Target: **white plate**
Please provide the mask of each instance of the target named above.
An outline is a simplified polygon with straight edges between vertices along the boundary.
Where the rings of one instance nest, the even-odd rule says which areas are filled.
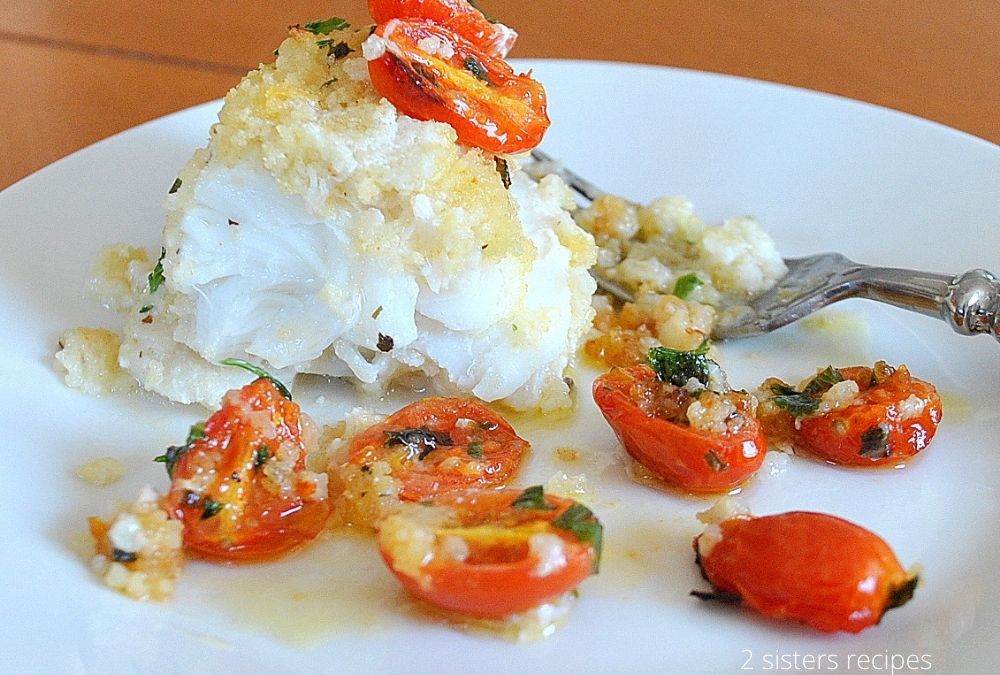
[[[911,604],[888,614],[881,625],[856,636],[824,635],[689,598],[691,588],[703,588],[689,546],[704,502],[630,483],[610,433],[585,395],[576,421],[546,430],[538,421],[521,426],[536,448],[520,484],[546,480],[557,467],[591,475],[592,506],[607,524],[605,571],[586,582],[568,624],[544,643],[519,645],[461,632],[425,617],[407,600],[364,539],[330,539],[287,562],[239,569],[191,563],[171,604],[134,603],[101,587],[76,553],[86,514],[105,514],[117,499],[131,499],[144,481],[165,487],[162,467],[149,461],[205,413],[148,396],[91,398],[65,388],[51,366],[58,336],[66,327],[107,324],[113,318],[83,295],[83,282],[101,245],[119,240],[156,249],[162,218],[160,204],[178,169],[205,140],[217,103],[165,117],[97,144],[57,163],[0,194],[0,312],[6,325],[0,333],[0,418],[5,437],[0,475],[1,606],[6,612],[0,672],[284,672],[317,670],[421,672],[737,672],[743,665],[761,671],[811,657],[813,669],[857,667],[859,654],[886,673],[892,655],[923,657],[938,672],[973,672],[1000,658],[998,510],[1000,346],[986,338],[960,338],[941,322],[873,304],[850,302],[830,311],[853,329],[816,333],[795,325],[769,337],[721,346],[723,362],[735,384],[751,388],[769,374],[795,380],[828,363],[904,362],[945,394],[944,422],[929,451],[903,470],[867,472],[838,469],[796,457],[785,474],[751,484],[743,498],[756,513],[805,508],[838,514],[883,534],[903,562],[923,564],[924,581]],[[835,249],[862,261],[954,272],[978,266],[1000,271],[1000,148],[931,123],[838,98],[739,79],[642,66],[544,61],[529,63],[549,89],[554,126],[543,147],[608,189],[641,200],[664,194],[686,194],[708,221],[747,212],[762,220],[787,255]],[[74,478],[73,467],[96,456],[117,456],[130,470],[119,484],[97,489]],[[355,396],[337,388],[326,405],[313,405],[314,394],[299,396],[307,410],[330,422]],[[580,448],[583,467],[558,466],[551,453],[556,444]]]

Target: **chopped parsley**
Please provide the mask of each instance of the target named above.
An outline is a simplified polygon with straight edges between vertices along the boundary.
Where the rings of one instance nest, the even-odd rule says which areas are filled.
[[[464,67],[469,72],[477,79],[485,82],[489,82],[488,72],[484,66],[476,58],[469,56],[464,61]]]
[[[167,194],[173,194],[177,192],[182,185],[182,181],[179,177],[174,180]]]
[[[254,454],[253,469],[256,473],[260,471],[271,456],[269,447],[265,444],[256,450]]]
[[[316,35],[325,35],[337,30],[343,30],[349,27],[350,23],[339,17],[331,17],[324,20],[316,20],[306,23],[304,29]]]
[[[149,304],[145,305],[144,305],[139,309],[139,313],[144,314],[149,312],[153,309],[153,305]]]
[[[810,395],[820,394],[829,390],[833,385],[843,381],[844,379],[840,371],[828,365],[825,369],[818,374],[804,387],[803,392]]]
[[[681,299],[685,299],[696,289],[705,284],[695,273],[690,273],[677,278],[672,294]]]
[[[201,520],[206,520],[215,516],[220,513],[223,507],[223,503],[206,497],[203,502],[203,510],[201,516]]]
[[[603,528],[600,522],[594,516],[590,509],[580,503],[574,503],[557,518],[551,521],[552,526],[571,532],[579,541],[590,544],[595,553],[593,568],[594,573],[599,572],[600,562],[602,550]]]
[[[205,438],[204,422],[198,422],[190,427],[188,435],[185,444],[180,446],[171,446],[161,455],[154,458],[154,462],[164,463],[169,477],[172,479],[177,461],[192,448],[196,441]]]
[[[888,442],[888,431],[884,425],[875,425],[861,435],[861,447],[859,455],[872,460],[883,459],[891,456],[891,448]]]
[[[474,459],[483,459],[484,455],[483,450],[483,441],[473,441],[468,444],[467,449],[467,454]]]
[[[285,385],[272,375],[262,368],[245,360],[236,358],[228,358],[221,361],[219,364],[229,366],[238,367],[248,371],[256,375],[260,378],[266,379],[270,381],[286,399],[292,400],[292,396],[290,391]]]
[[[148,275],[148,284],[150,294],[155,293],[164,282],[165,279],[162,262],[165,256],[165,248],[161,248],[161,254],[154,268]]]
[[[525,509],[544,510],[548,511],[555,510],[555,506],[551,505],[545,500],[543,486],[537,485],[526,488],[510,505],[514,508]]]
[[[454,441],[447,432],[435,432],[423,426],[418,428],[405,429],[401,431],[385,431],[386,438],[384,447],[391,447],[397,445],[404,445],[409,452],[416,452],[419,460],[425,459],[431,452],[439,447],[445,447],[454,446]]]
[[[771,391],[776,395],[772,399],[777,406],[796,417],[812,414],[818,409],[821,395],[833,386],[844,379],[840,371],[832,367],[828,366],[808,382],[801,392],[788,385],[781,383],[771,384]]]
[[[687,351],[676,350],[664,347],[656,347],[651,349],[648,354],[648,359],[659,380],[680,387],[684,386],[692,377],[707,388],[709,376],[709,364],[713,362],[706,356],[710,346],[709,341],[705,340],[695,350]]]
[[[775,395],[772,400],[778,407],[796,417],[807,415],[817,411],[819,404],[819,400],[803,392],[799,392],[789,385],[779,383],[771,384],[771,390]]]

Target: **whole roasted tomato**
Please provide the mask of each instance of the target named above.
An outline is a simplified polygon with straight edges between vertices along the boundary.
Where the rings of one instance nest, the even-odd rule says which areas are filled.
[[[763,517],[737,516],[711,526],[694,540],[697,563],[714,590],[710,592],[691,592],[702,599],[741,603],[768,617],[798,621],[824,632],[845,631],[855,633],[879,622],[886,611],[911,600],[918,578],[903,569],[891,549],[879,536],[864,528],[834,516],[810,512],[789,512]]]

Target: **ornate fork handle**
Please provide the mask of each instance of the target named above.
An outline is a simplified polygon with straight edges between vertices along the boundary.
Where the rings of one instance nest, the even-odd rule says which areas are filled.
[[[991,334],[1000,342],[1000,281],[991,273],[982,269],[974,269],[957,276],[944,275],[901,269],[858,265],[852,269],[845,270],[842,279],[847,283],[846,292],[842,297],[864,297],[945,320],[957,332],[964,335]]]
[[[983,333],[991,334],[1000,342],[1000,281],[991,273],[983,269],[973,269],[953,279],[939,306],[940,316],[958,332],[964,335]]]

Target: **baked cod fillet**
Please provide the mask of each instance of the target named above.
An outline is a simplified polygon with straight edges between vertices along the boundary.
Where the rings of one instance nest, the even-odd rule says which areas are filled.
[[[247,359],[285,378],[300,372],[351,378],[360,385],[381,389],[402,378],[443,394],[468,394],[521,409],[553,409],[569,403],[566,371],[592,319],[594,242],[571,220],[572,194],[557,177],[531,181],[511,158],[506,166],[491,154],[459,144],[450,125],[403,116],[372,87],[361,46],[369,30],[335,32],[322,37],[293,27],[274,61],[250,73],[228,94],[207,146],[193,154],[168,197],[161,260],[151,273],[137,273],[138,259],[122,246],[104,258],[105,276],[129,283],[125,296],[107,299],[126,316],[117,360],[144,387],[176,401],[216,405],[224,392],[249,380],[247,372],[218,365],[226,357]]]

